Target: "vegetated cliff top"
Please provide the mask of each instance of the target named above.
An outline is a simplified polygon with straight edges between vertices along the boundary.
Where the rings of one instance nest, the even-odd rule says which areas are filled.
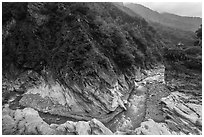
[[[3,72],[8,71],[11,66],[14,66],[20,70],[33,70],[39,73],[45,68],[51,70],[53,74],[59,77],[65,77],[72,81],[95,75],[100,70],[106,71],[112,74],[118,74],[122,73],[131,75],[137,67],[148,68],[162,60],[160,50],[163,45],[156,32],[143,18],[135,16],[133,17],[124,12],[111,3],[3,3],[2,9],[3,21]]]

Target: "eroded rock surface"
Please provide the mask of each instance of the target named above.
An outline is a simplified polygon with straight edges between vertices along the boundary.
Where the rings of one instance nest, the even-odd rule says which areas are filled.
[[[8,105],[4,105],[2,118],[3,120],[3,134],[80,134],[84,135],[99,134],[117,134],[122,135],[133,134],[142,135],[140,134],[153,135],[169,135],[192,134],[202,134],[202,105],[201,98],[196,96],[193,94],[188,94],[181,92],[172,92],[165,86],[164,75],[164,67],[146,71],[147,75],[140,79],[140,81],[136,80],[135,81],[129,96],[125,96],[119,93],[122,87],[121,82],[128,87],[125,83],[124,77],[120,78],[119,90],[116,85],[114,90],[110,90],[115,95],[110,108],[119,107],[125,111],[118,111],[118,116],[115,112],[114,118],[108,120],[111,120],[104,125],[102,124],[103,120],[99,119],[99,121],[90,116],[78,113],[79,111],[83,112],[83,106],[75,99],[70,97],[70,92],[61,85],[57,84],[57,83],[50,86],[38,81],[38,86],[30,86],[29,90],[25,93],[20,101],[21,104],[30,108],[11,110]],[[52,114],[67,116],[76,120],[72,121],[67,120],[67,122],[56,124],[57,122],[47,124],[42,117],[41,118],[36,110]],[[79,115],[74,115],[76,113]]]
[[[29,88],[20,101],[20,104],[27,107],[31,107],[43,112],[50,112],[48,113],[74,118],[78,120],[91,120],[92,118],[96,118],[103,122],[107,122],[111,120],[114,116],[126,109],[124,102],[129,97],[130,89],[131,88],[127,83],[123,75],[116,80],[115,84],[110,83],[111,86],[104,85],[104,86],[100,85],[99,83],[95,83],[91,85],[91,83],[87,84],[84,88],[76,84],[68,87],[70,88],[65,88],[57,82],[51,84],[47,84],[43,79],[40,80],[41,84],[38,86],[31,88]],[[108,76],[103,73],[104,80],[108,81],[115,79]]]
[[[177,132],[180,131],[186,134],[191,134],[198,135],[202,134],[202,80],[202,73],[198,70],[194,69],[190,69],[181,63],[183,62],[179,62],[171,63],[173,62],[168,62],[167,66],[166,64],[165,79],[167,87],[171,90],[171,94],[167,97],[163,97],[161,100],[161,104],[163,105],[162,109],[164,113],[165,117],[165,121],[170,129],[171,129]]]
[[[169,127],[173,130],[177,131],[181,131],[187,134],[201,134],[202,132],[202,105],[197,103],[193,102],[194,98],[192,95],[185,94],[177,92],[172,92],[168,97],[162,98],[161,102],[164,104],[163,108],[162,108],[166,115],[167,119],[165,120]]]

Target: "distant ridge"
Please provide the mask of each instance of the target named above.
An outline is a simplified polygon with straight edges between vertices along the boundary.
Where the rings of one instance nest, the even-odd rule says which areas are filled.
[[[139,4],[128,3],[124,3],[124,6],[128,7],[130,9],[144,18],[148,21],[151,22],[159,23],[166,26],[175,28],[180,29],[187,31],[191,31],[195,32],[199,27],[202,23],[202,18],[198,17],[193,17],[181,16],[169,13],[160,13],[156,11],[152,10],[151,9]]]

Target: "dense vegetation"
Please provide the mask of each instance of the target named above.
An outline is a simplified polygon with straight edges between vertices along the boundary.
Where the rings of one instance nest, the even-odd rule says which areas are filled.
[[[189,69],[202,71],[202,38],[202,34],[201,29],[202,31],[202,24],[201,26],[195,33],[197,37],[197,39],[195,41],[194,45],[184,48],[180,47],[167,48],[167,46],[164,50],[164,58],[169,62],[171,62],[171,64],[176,64],[174,69],[177,70],[180,66],[181,71],[183,71],[180,65],[182,65]]]
[[[134,17],[130,16],[110,3],[2,3],[3,11],[3,73],[8,72],[13,67],[22,72],[26,70],[33,70],[43,75],[44,70],[50,70],[53,76],[63,81],[82,81],[88,77],[94,77],[98,71],[103,70],[109,72],[110,74],[117,74],[122,73],[131,75],[137,67],[148,68],[161,61],[162,59],[160,51],[163,46],[162,42],[157,37],[156,31],[143,19],[139,17]],[[13,72],[9,72],[13,76]]]
[[[202,23],[199,28],[197,28],[199,29],[195,31],[197,32],[195,32],[197,37],[197,39],[194,43],[195,46],[202,46]]]

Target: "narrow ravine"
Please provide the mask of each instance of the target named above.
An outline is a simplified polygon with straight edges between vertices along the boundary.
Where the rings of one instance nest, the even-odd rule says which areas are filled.
[[[127,110],[122,111],[121,113],[117,115],[108,123],[105,125],[108,127],[113,131],[121,130],[123,131],[127,129],[130,130],[136,129],[135,128],[140,126],[140,123],[144,120],[146,112],[146,108],[147,108],[146,104],[147,100],[147,89],[145,86],[146,80],[144,79],[139,82],[136,82],[134,86],[134,87],[130,93],[129,97],[126,104],[125,105],[127,109]],[[69,120],[70,121],[79,121],[75,119],[63,116],[56,115],[48,113],[43,113],[45,112],[38,111],[39,115],[46,123],[51,124],[62,124]],[[25,107],[19,104],[20,99],[22,98],[23,94],[19,94],[18,92],[11,92],[8,96],[9,99],[7,103],[9,104],[9,108],[13,110],[20,109],[24,109]],[[152,71],[152,69],[150,74],[146,77],[147,80],[148,76],[154,77],[154,73],[156,77],[157,76],[157,72],[155,72],[159,70]]]
[[[105,125],[114,132],[116,131],[125,132],[133,130],[139,127],[141,123],[142,122],[147,120],[148,119],[152,119],[158,122],[160,121],[160,122],[164,120],[163,113],[161,109],[160,110],[161,106],[159,103],[161,98],[169,95],[169,91],[166,87],[165,85],[164,78],[165,67],[164,66],[160,66],[156,68],[149,70],[145,70],[145,71],[147,75],[138,81],[135,81],[135,87],[131,93],[127,103],[126,106],[127,110],[122,112],[109,122],[109,123]]]
[[[151,70],[145,70],[147,75],[139,81],[135,81],[135,84],[126,102],[124,103],[126,110],[124,110],[117,115],[109,122],[104,125],[111,131],[116,134],[180,134],[201,134],[202,127],[201,114],[199,110],[200,106],[194,101],[195,97],[185,94],[181,92],[175,92],[170,90],[167,86],[164,75],[165,71],[165,66],[161,66]],[[41,119],[52,128],[53,126],[57,126],[63,125],[69,121],[77,123],[81,121],[76,119],[58,115],[38,111],[38,114]],[[19,102],[23,95],[16,92],[11,92],[10,95],[7,95],[7,102],[3,102],[5,107],[8,103],[10,110],[15,111],[24,110],[26,107],[20,105]],[[79,132],[84,134],[89,132],[87,128],[87,132],[83,132],[79,131],[70,132],[66,131],[66,134],[79,134]],[[58,131],[53,133],[54,134],[58,134]],[[185,110],[188,112],[181,112]],[[176,102],[172,102],[173,99]],[[187,125],[184,123],[190,123]],[[186,104],[183,103],[186,102]]]

